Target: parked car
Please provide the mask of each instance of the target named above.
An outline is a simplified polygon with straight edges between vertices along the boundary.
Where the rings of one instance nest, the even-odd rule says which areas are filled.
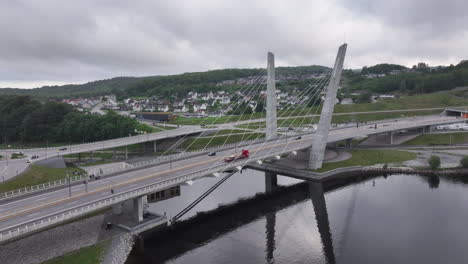
[[[207,156],[216,156],[216,152],[211,152],[207,154],[209,155]]]

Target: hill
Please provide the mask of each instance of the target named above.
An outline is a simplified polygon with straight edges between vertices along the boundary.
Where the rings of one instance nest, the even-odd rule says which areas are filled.
[[[257,75],[261,71],[265,71],[260,69],[224,69],[202,72],[197,72],[163,76],[133,77],[120,77],[104,80],[95,81],[77,85],[47,86],[34,89],[20,89],[6,88],[0,89],[0,94],[21,95],[29,95],[39,97],[60,98],[85,96],[83,97],[102,95],[112,93],[121,98],[135,96],[150,96],[157,95],[168,96],[180,94],[185,94],[192,90],[200,92],[209,91],[214,91],[222,89],[231,89],[236,88],[236,84],[224,86],[217,86],[218,83],[229,80],[233,80]],[[314,65],[312,66],[288,67],[278,67],[276,72],[278,78],[287,76],[290,77],[324,73],[328,68],[326,67]]]

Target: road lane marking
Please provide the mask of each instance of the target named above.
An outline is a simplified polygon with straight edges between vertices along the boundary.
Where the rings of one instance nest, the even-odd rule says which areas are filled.
[[[105,185],[101,187],[94,189],[94,191],[86,193],[80,191],[77,195],[67,198],[62,198],[58,200],[50,200],[43,203],[38,203],[34,204],[18,209],[11,210],[7,212],[0,213],[0,215],[7,215],[0,218],[0,221],[6,219],[19,215],[20,215],[51,206],[60,203],[70,200],[72,200],[87,196],[106,190],[109,190],[113,187],[109,185]],[[220,161],[223,159],[212,159],[206,161],[189,164],[185,166],[180,167],[176,169],[168,170],[158,173],[151,175],[134,178],[128,181],[119,181],[115,186],[125,186],[131,183],[135,182],[139,182],[145,180],[150,179],[154,177],[171,173],[199,165],[205,164],[212,161]],[[268,147],[262,147],[252,150],[258,152],[258,151],[288,144],[290,143],[285,143],[275,144]],[[301,139],[294,142],[299,142],[311,139]],[[227,150],[228,153],[231,150]],[[11,214],[15,212],[19,213]],[[342,132],[338,134],[343,134]],[[353,128],[350,129],[353,130]]]
[[[205,161],[190,164],[175,169],[169,170],[164,171],[156,174],[145,176],[135,178],[128,181],[118,182],[114,185],[105,185],[90,192],[86,193],[80,192],[76,195],[71,197],[64,198],[51,200],[41,203],[33,204],[29,206],[24,207],[20,209],[16,209],[8,211],[9,212],[0,213],[0,215],[7,215],[3,217],[0,217],[0,221],[3,220],[44,208],[49,207],[56,204],[76,199],[93,194],[98,193],[105,190],[110,190],[114,186],[118,187],[127,185],[131,183],[138,182],[152,178],[156,176],[163,175],[169,173],[196,166],[208,163],[212,161],[223,160],[216,158]],[[261,147],[253,150],[259,151],[260,150],[273,148],[273,147],[285,145],[287,143],[282,143],[278,144],[274,144],[270,146],[266,147]],[[19,212],[15,214],[11,214],[15,212]]]

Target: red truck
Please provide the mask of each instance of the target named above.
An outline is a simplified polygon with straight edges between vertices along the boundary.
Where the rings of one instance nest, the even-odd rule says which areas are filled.
[[[242,152],[240,154],[234,155],[229,156],[224,158],[224,161],[227,162],[231,162],[235,160],[240,159],[248,158],[249,156],[249,150],[242,150]]]

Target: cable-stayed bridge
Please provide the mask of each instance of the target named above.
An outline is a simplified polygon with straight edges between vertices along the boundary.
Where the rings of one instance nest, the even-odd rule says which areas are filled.
[[[395,131],[418,128],[429,129],[435,125],[448,124],[461,121],[455,117],[437,116],[418,117],[387,121],[382,121],[375,125],[348,126],[331,129],[331,120],[347,46],[345,44],[340,47],[334,68],[324,73],[322,78],[315,79],[296,94],[297,103],[288,105],[282,109],[277,109],[277,102],[273,54],[269,53],[266,75],[264,69],[254,78],[253,82],[238,92],[240,102],[234,102],[228,107],[234,112],[241,113],[237,116],[229,116],[226,123],[215,128],[231,128],[233,124],[246,124],[258,122],[253,111],[248,120],[235,119],[241,116],[245,117],[249,102],[264,103],[265,127],[260,129],[265,132],[265,137],[246,131],[242,136],[242,141],[233,145],[227,143],[228,137],[216,150],[217,156],[206,156],[211,140],[198,152],[182,155],[170,161],[159,162],[141,168],[121,172],[117,175],[100,180],[56,188],[5,199],[0,206],[0,243],[104,208],[112,207],[116,214],[122,214],[122,205],[129,202],[133,204],[132,217],[138,223],[143,222],[143,214],[147,195],[183,184],[190,184],[202,177],[211,176],[218,177],[224,174],[229,175],[250,164],[260,164],[297,155],[299,151],[308,151],[310,169],[317,169],[321,167],[326,144],[328,143],[376,134],[388,133],[390,141]],[[216,124],[216,119],[210,123],[204,124],[207,128],[199,127],[185,127],[165,132],[74,146],[67,149],[66,154],[102,149],[164,139],[170,137],[179,137],[182,141],[187,135],[196,134],[212,129],[210,126]],[[278,127],[309,127],[320,116],[316,132],[307,132],[303,130],[295,130],[290,133],[278,133]],[[246,149],[250,151],[249,156],[237,159],[240,149]],[[134,232],[141,232],[151,227],[147,224]],[[226,162],[224,158],[235,155],[233,162]],[[45,151],[41,149],[27,151]],[[187,145],[186,152],[191,147]],[[166,152],[172,151],[170,147]]]

